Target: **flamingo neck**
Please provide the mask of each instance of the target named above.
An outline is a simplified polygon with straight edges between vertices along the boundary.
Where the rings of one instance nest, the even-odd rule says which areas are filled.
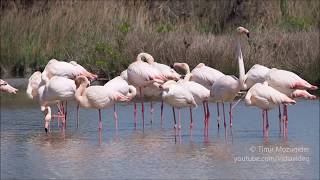
[[[46,108],[47,111],[45,116],[45,120],[46,122],[51,120],[51,109],[48,105]]]
[[[192,76],[193,75],[189,72],[191,71],[187,72],[187,73],[184,78],[183,81],[185,82],[190,81],[190,80]]]
[[[247,89],[247,87],[245,83],[246,78],[245,75],[245,69],[244,65],[242,52],[241,49],[240,38],[239,36],[241,35],[238,35],[237,42],[237,55],[239,70],[239,82],[241,89]]]
[[[82,98],[82,96],[86,88],[87,84],[84,82],[83,84],[82,82],[76,91],[75,94],[75,98],[80,104],[82,101],[83,96]]]

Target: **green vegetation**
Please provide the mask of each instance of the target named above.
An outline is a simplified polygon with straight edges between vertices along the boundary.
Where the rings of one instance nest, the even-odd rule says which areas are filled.
[[[134,61],[138,53],[143,51],[152,54],[156,61],[169,64],[175,61],[186,61],[192,67],[202,62],[229,74],[237,74],[237,67],[234,52],[234,28],[240,25],[247,27],[251,32],[251,39],[247,41],[243,39],[243,50],[246,69],[257,63],[272,67],[287,69],[295,72],[311,82],[320,84],[319,28],[319,1],[315,0],[304,1],[298,0],[258,1],[254,0],[242,1],[233,0],[217,1],[180,1],[182,2],[152,0],[152,1],[13,1],[1,2],[0,56],[1,60],[1,76],[27,76],[36,69],[42,69],[51,58],[68,61],[74,60],[103,77],[112,78],[126,68],[130,62]]]

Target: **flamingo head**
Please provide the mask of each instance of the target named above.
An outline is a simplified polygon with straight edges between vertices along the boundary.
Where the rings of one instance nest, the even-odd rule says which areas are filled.
[[[45,107],[41,106],[41,110],[45,113],[45,119],[44,117],[45,123],[45,132],[48,133],[48,130],[49,124],[51,120],[51,108],[48,106]],[[43,109],[44,107],[44,111]]]
[[[237,28],[237,32],[240,34],[246,34],[248,38],[250,37],[249,34],[249,30],[245,28],[240,26],[240,27]]]
[[[7,82],[1,79],[0,80],[0,86],[4,86],[8,84]]]
[[[188,64],[186,63],[181,63],[177,62],[173,64],[173,68],[177,71],[183,73],[181,74],[185,74],[190,73],[190,69]]]
[[[89,86],[90,84],[90,82],[86,76],[81,75],[77,77],[76,77],[75,82],[77,89],[80,85],[84,84],[82,85]]]
[[[160,90],[168,90],[169,89],[171,85],[178,83],[177,82],[173,80],[169,80],[167,81],[161,85],[159,87]]]

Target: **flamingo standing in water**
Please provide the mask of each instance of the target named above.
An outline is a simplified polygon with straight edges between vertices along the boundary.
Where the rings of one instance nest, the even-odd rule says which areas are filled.
[[[99,113],[99,132],[101,132],[102,126],[101,113],[101,109],[103,108],[107,108],[111,107],[117,102],[127,102],[131,99],[130,98],[117,91],[112,90],[111,88],[109,89],[105,86],[92,86],[86,87],[91,84],[90,83],[88,79],[84,76],[80,76],[76,78],[76,84],[78,85],[78,89],[76,90],[75,97],[76,101],[78,102],[81,107],[88,108],[98,109]]]
[[[5,81],[1,79],[0,80],[0,92],[5,92],[15,94],[17,94],[15,93],[19,90],[15,88],[10,85]]]
[[[189,65],[185,63],[174,63],[174,67],[179,69],[183,69],[186,73],[186,74],[183,80],[178,81],[179,85],[180,85],[187,90],[192,94],[197,105],[202,104],[203,104],[204,112],[204,121],[206,133],[208,132],[208,124],[210,113],[209,114],[208,100],[210,96],[210,90],[198,83],[190,80],[193,76],[193,75],[190,71]],[[192,119],[192,110],[190,106],[190,120],[191,120],[190,124],[190,128],[192,128],[193,124]]]
[[[295,100],[294,100],[290,98],[286,95],[269,86],[267,82],[266,82],[262,84],[261,83],[257,83],[250,88],[247,93],[245,97],[245,101],[246,105],[255,106],[256,106],[262,109],[263,125],[263,133],[265,137],[265,134],[268,138],[269,121],[268,120],[268,110],[280,105],[283,104],[287,105],[288,104],[296,104]],[[265,119],[266,121],[266,127],[265,124]]]
[[[125,96],[129,97],[130,99],[134,98],[137,92],[136,93],[136,88],[133,86],[128,84],[128,83],[122,76],[118,76],[114,78],[106,83],[104,86],[108,88],[105,90],[109,91],[109,89],[120,92],[122,94]],[[117,116],[115,105],[117,104],[114,104],[114,117],[116,124],[116,130],[118,126],[118,114]]]
[[[45,111],[47,106],[51,104],[55,104],[61,101],[65,101],[68,100],[73,99],[76,91],[76,85],[74,81],[70,79],[64,77],[54,76],[45,84],[43,82],[39,84],[39,86],[37,90],[37,99],[39,102],[41,107],[41,111]],[[48,132],[48,128],[50,121],[45,121],[45,129],[46,133]],[[65,115],[62,115],[62,122],[65,127]],[[64,112],[60,109],[59,110],[60,112]],[[58,118],[60,117],[58,114]]]
[[[193,81],[198,83],[202,85],[208,89],[209,91],[216,80],[225,75],[223,73],[215,69],[205,65],[204,63],[200,63],[191,71],[192,77],[191,75],[190,81]],[[218,119],[217,117],[218,129],[219,127],[219,120],[220,118],[219,105],[217,101],[217,111]],[[208,107],[208,111],[209,113],[209,109]]]
[[[166,80],[165,76],[162,75],[162,73],[151,65],[143,61],[142,62],[142,57],[144,57],[148,59],[153,57],[149,54],[145,53],[139,53],[135,62],[131,63],[127,69],[128,82],[138,88],[139,88],[140,95],[141,97],[143,96],[142,92],[142,88],[149,85],[150,84],[156,83],[156,84],[160,83],[160,84],[164,82]],[[143,129],[144,127],[144,104],[142,99],[141,103],[142,109],[142,113]]]
[[[177,126],[175,114],[175,109],[173,108],[178,108],[178,128],[181,129],[180,109],[184,107],[196,107],[197,105],[193,96],[190,91],[185,88],[175,81],[171,80],[170,80],[159,86],[159,87],[162,91],[162,98],[164,102],[172,106],[173,113],[174,119],[174,127],[176,130]]]
[[[149,64],[159,71],[166,79],[171,80],[176,80],[176,81],[180,79],[181,75],[177,73],[174,69],[167,65],[155,62],[153,57],[151,55],[147,55],[146,58],[147,63]],[[151,99],[150,103],[150,107],[151,117],[154,110],[153,107],[153,103],[152,99],[162,98],[161,97],[161,92],[158,87],[151,84],[144,88],[143,93],[143,95],[150,98]],[[161,101],[161,108],[160,117],[162,123],[163,117],[163,101]]]
[[[222,102],[223,107],[224,121],[224,127],[226,127],[225,115],[224,110],[224,102],[230,102],[230,109],[229,113],[230,123],[230,127],[232,127],[232,110],[233,108],[232,103],[234,99],[237,95],[240,90],[244,89],[245,77],[245,72],[240,42],[240,37],[242,34],[246,34],[249,38],[249,31],[246,29],[242,27],[238,27],[237,30],[237,51],[239,70],[239,79],[234,76],[226,75],[221,77],[217,80],[215,82],[212,86],[210,91],[211,99],[212,100],[216,102]]]
[[[310,94],[305,90],[316,90],[319,88],[316,86],[312,85],[294,73],[289,71],[273,68],[267,73],[266,78],[266,80],[270,86],[284,94],[290,97],[295,98],[314,99],[317,97],[315,96]],[[284,127],[286,131],[287,129],[288,120],[287,105],[284,105],[283,109],[284,121],[285,126]]]

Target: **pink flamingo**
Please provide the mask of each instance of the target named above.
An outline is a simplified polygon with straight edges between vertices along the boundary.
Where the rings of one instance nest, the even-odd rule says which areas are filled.
[[[203,104],[204,112],[204,119],[206,134],[208,131],[208,124],[209,116],[210,116],[208,104],[208,100],[210,96],[210,90],[208,89],[204,86],[196,82],[192,81],[189,80],[192,79],[193,75],[190,71],[189,65],[185,63],[174,63],[174,67],[179,69],[183,69],[186,73],[186,74],[183,80],[178,81],[178,82],[181,86],[189,91],[193,96],[196,103],[197,104]],[[190,127],[191,129],[193,125],[192,118],[192,110],[190,106],[190,117],[191,121],[190,123]]]
[[[0,80],[0,92],[5,92],[15,94],[17,94],[15,93],[19,90],[15,88],[10,85],[5,81],[1,79]]]
[[[153,57],[151,55],[147,55],[146,58],[147,63],[149,64],[159,71],[166,79],[171,80],[179,80],[181,76],[177,73],[174,69],[167,65],[155,62]],[[153,85],[148,85],[150,86],[145,87],[143,91],[143,95],[150,98],[151,99],[150,103],[150,107],[151,117],[154,110],[153,107],[153,103],[152,99],[162,98],[161,97],[161,92],[158,87]],[[161,108],[160,117],[162,123],[163,117],[163,101],[161,101]]]
[[[266,78],[266,80],[270,86],[284,94],[292,98],[316,99],[316,96],[310,94],[305,90],[316,90],[319,88],[316,86],[312,85],[294,73],[289,71],[273,68],[267,73]],[[285,127],[284,125],[285,130],[287,130],[288,118],[287,109],[287,105],[284,105],[283,109],[284,121]],[[279,108],[279,114],[280,112],[280,106]]]
[[[239,70],[239,79],[234,76],[226,75],[221,77],[217,80],[215,82],[211,88],[210,95],[211,93],[211,100],[217,102],[222,102],[223,107],[224,119],[224,127],[226,127],[224,108],[224,102],[230,102],[230,109],[229,113],[230,121],[230,127],[232,127],[232,109],[236,106],[232,106],[232,103],[234,99],[238,94],[238,93],[241,89],[245,89],[245,72],[240,42],[240,37],[242,34],[246,34],[249,38],[249,31],[246,29],[242,27],[238,27],[237,30],[237,51]]]
[[[265,137],[265,134],[268,138],[269,121],[268,123],[268,110],[280,105],[281,104],[286,104],[284,105],[291,104],[295,104],[296,102],[292,99],[290,98],[286,95],[269,86],[267,82],[266,82],[262,84],[261,83],[257,83],[250,88],[247,93],[245,97],[245,101],[246,105],[255,106],[256,106],[262,109],[263,125],[263,133]],[[266,127],[265,124],[265,119],[266,121]]]
[[[185,88],[175,81],[171,80],[170,80],[159,86],[159,87],[162,91],[162,98],[164,102],[172,106],[173,113],[174,119],[174,127],[176,130],[177,126],[175,114],[175,109],[173,108],[178,108],[178,128],[181,129],[180,109],[184,107],[196,107],[197,105],[193,96],[190,91]]]
[[[75,97],[76,101],[78,102],[81,107],[88,108],[98,109],[99,113],[99,132],[101,132],[102,126],[101,113],[101,109],[103,108],[107,108],[111,107],[117,102],[128,102],[130,99],[130,97],[125,96],[119,92],[111,89],[107,89],[109,88],[105,86],[92,86],[86,87],[91,84],[90,83],[88,79],[84,76],[80,76],[76,78],[76,84],[78,85],[78,89],[76,90]]]
[[[225,75],[223,73],[215,69],[205,65],[204,63],[199,63],[191,72],[192,75],[190,80],[198,83],[202,85],[208,89],[209,91],[216,80]],[[218,129],[219,127],[220,114],[219,109],[219,105],[217,102],[217,113],[218,117],[217,119]],[[209,113],[209,109],[208,107],[208,111]]]
[[[142,88],[149,85],[149,84],[158,83],[163,83],[166,79],[164,75],[158,70],[151,65],[143,61],[142,62],[142,57],[146,57],[144,58],[149,59],[153,57],[149,54],[145,53],[139,53],[135,62],[131,63],[127,69],[128,82],[134,86],[138,88],[139,88],[140,96],[143,97],[142,90]],[[141,103],[142,107],[142,113],[143,129],[144,127],[144,104],[142,99]]]
[[[125,96],[129,97],[130,99],[134,98],[137,93],[136,90],[137,89],[133,86],[128,84],[128,83],[122,76],[118,76],[114,78],[106,83],[104,86],[107,87],[107,90],[111,89],[111,90],[120,92],[122,94]],[[116,124],[116,130],[118,126],[118,114],[117,116],[115,105],[117,104],[114,104],[114,117]]]

